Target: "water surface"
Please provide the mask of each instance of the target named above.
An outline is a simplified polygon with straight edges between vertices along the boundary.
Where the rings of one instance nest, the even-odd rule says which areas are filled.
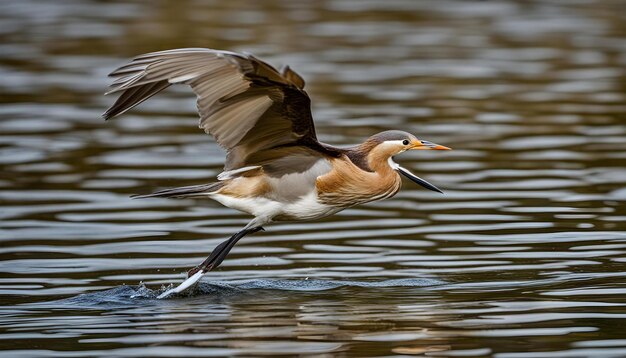
[[[26,1],[0,3],[0,348],[7,357],[133,357],[301,355],[326,356],[600,357],[626,357],[626,208],[626,69],[626,11],[621,1],[375,1],[337,0],[321,2],[174,1],[170,2]],[[194,99],[187,88],[171,88],[121,118],[104,123],[99,116],[115,98],[103,97],[107,73],[135,54],[177,47],[207,47],[252,52],[276,65],[289,64],[306,78],[319,138],[334,145],[353,144],[380,130],[401,129],[455,149],[449,152],[416,152],[400,155],[395,160],[442,188],[446,195],[429,192],[407,181],[394,199],[353,208],[319,222],[275,225],[241,241],[220,269],[208,275],[195,295],[166,300],[154,299],[164,288],[183,279],[185,271],[202,260],[213,247],[247,223],[247,216],[210,202],[186,200],[130,200],[129,195],[162,188],[210,182],[221,170],[224,152],[197,127]]]

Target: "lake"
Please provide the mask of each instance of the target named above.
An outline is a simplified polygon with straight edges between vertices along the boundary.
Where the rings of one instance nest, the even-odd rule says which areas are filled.
[[[0,349],[5,357],[379,356],[514,357],[626,357],[626,5],[619,0],[533,1],[370,0],[288,1],[25,1],[0,3]],[[383,129],[403,129],[454,151],[417,151],[396,156],[396,161],[441,188],[445,195],[428,191],[406,180],[396,198],[352,208],[317,222],[275,224],[241,241],[219,269],[206,275],[197,295],[161,300],[154,298],[170,285],[176,284],[218,244],[245,225],[250,217],[206,200],[129,199],[129,195],[170,187],[208,183],[222,170],[224,154],[214,140],[198,129],[194,95],[184,86],[171,88],[117,119],[104,122],[100,116],[116,98],[102,95],[110,81],[105,75],[137,54],[179,47],[203,47],[250,52],[276,66],[288,64],[306,79],[319,139],[332,145],[352,145]]]

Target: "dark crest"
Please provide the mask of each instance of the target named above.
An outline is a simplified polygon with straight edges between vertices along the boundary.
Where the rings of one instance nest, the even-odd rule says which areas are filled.
[[[368,138],[367,142],[372,142],[376,144],[379,144],[386,141],[393,141],[400,140],[398,141],[407,140],[412,140],[413,136],[409,133],[404,131],[396,130],[389,130],[382,132],[378,133]]]

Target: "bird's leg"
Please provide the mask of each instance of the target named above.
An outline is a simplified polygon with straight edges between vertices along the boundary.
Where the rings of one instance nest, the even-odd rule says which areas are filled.
[[[260,226],[244,229],[238,232],[225,241],[218,245],[202,263],[188,271],[187,276],[188,278],[200,271],[204,273],[210,271],[219,266],[237,242],[246,235],[258,232],[258,231],[265,230]]]
[[[193,288],[197,285],[203,274],[219,266],[224,259],[236,243],[247,234],[254,233],[263,230],[262,225],[271,222],[271,219],[262,217],[253,219],[244,229],[236,233],[229,239],[223,242],[214,249],[207,259],[206,259],[199,265],[189,271],[187,279],[178,286],[160,294],[157,298],[162,299],[176,293],[181,293]]]

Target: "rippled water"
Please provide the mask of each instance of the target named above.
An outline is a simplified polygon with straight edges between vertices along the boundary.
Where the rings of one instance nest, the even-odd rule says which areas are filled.
[[[0,2],[0,346],[6,357],[181,356],[268,355],[371,356],[626,357],[626,125],[626,10],[623,1],[383,1],[337,0],[321,2],[167,1],[154,2],[50,1]],[[449,152],[405,153],[396,160],[446,191],[443,196],[407,183],[394,199],[351,209],[319,222],[276,225],[241,241],[219,270],[208,275],[195,296],[165,300],[154,299],[164,287],[181,281],[186,270],[201,261],[213,247],[247,223],[247,216],[207,201],[129,200],[129,194],[210,181],[221,169],[223,153],[213,141],[197,129],[194,99],[186,88],[178,88],[151,99],[121,119],[104,123],[99,116],[114,99],[102,97],[108,72],[135,54],[176,47],[207,47],[250,51],[276,65],[288,63],[307,79],[320,139],[333,144],[353,144],[382,129],[403,129],[456,150]]]

